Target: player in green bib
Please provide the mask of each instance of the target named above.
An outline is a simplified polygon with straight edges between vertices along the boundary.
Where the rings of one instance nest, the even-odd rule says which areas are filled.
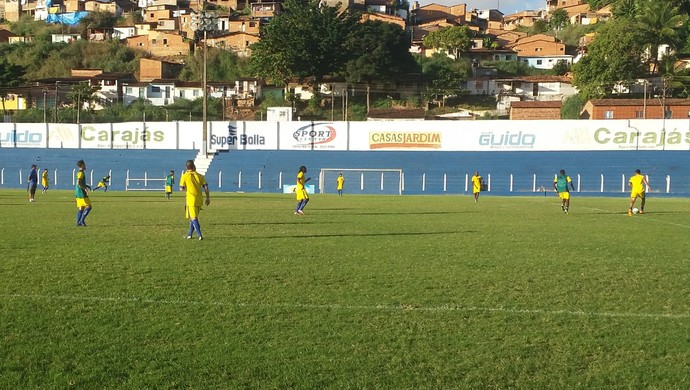
[[[170,195],[171,197],[173,187],[175,183],[174,176],[174,172],[172,169],[169,174],[166,176],[165,183],[165,195],[167,200],[170,200]]]
[[[560,170],[559,174],[558,174],[554,180],[554,190],[557,192],[562,203],[562,210],[567,214],[569,210],[570,201],[569,186],[574,192],[574,186],[570,177],[566,174],[564,170]]]

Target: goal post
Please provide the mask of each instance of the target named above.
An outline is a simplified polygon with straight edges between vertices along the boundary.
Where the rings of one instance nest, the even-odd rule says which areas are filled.
[[[372,169],[368,168],[364,169],[344,168],[322,168],[319,173],[319,193],[323,194],[330,193],[337,193],[337,178],[341,172],[345,178],[344,193],[389,194],[393,194],[402,195],[404,190],[404,173],[402,169]]]
[[[165,191],[165,186],[166,178],[149,178],[147,172],[144,172],[143,177],[131,177],[129,170],[126,172],[125,185],[125,191]]]

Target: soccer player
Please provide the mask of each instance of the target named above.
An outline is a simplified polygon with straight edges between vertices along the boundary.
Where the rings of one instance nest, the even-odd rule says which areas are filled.
[[[574,186],[570,177],[566,174],[564,170],[560,170],[559,174],[558,174],[554,180],[553,186],[555,191],[557,192],[562,203],[562,210],[567,214],[569,211],[570,199],[570,195],[569,193],[571,188],[574,192]],[[570,185],[570,189],[569,188],[568,185]]]
[[[198,219],[203,203],[207,206],[210,204],[210,195],[208,185],[204,176],[196,172],[196,168],[193,160],[186,161],[186,171],[182,176],[180,180],[180,191],[186,191],[186,199],[185,208],[186,218],[190,220],[190,228],[185,238],[191,239],[195,230],[199,240],[203,240],[203,237]],[[202,198],[202,188],[205,193],[205,203]]]
[[[639,212],[640,214],[644,214],[644,210],[646,199],[646,187],[651,189],[645,176],[641,174],[638,168],[635,173],[630,179],[628,184],[631,189],[631,198],[629,206],[628,215],[632,217],[633,213],[632,210],[637,198],[641,199],[640,211]]]
[[[87,193],[91,188],[86,183],[86,179],[85,175],[86,165],[83,160],[79,160],[77,163],[78,170],[76,174],[75,196],[78,212],[77,210],[76,222],[77,226],[81,226],[86,227],[85,220],[92,209],[91,203]]]
[[[171,200],[170,199],[172,193],[172,189],[174,185],[175,182],[174,177],[174,172],[172,169],[169,174],[166,176],[165,187],[165,195],[167,200]]]
[[[99,189],[100,188],[104,188],[104,192],[107,192],[108,185],[109,183],[110,177],[108,174],[101,179],[97,185],[97,187],[92,190],[95,191]]]
[[[27,190],[29,193],[29,200],[30,202],[34,202],[34,198],[37,186],[38,178],[37,167],[35,164],[31,166],[31,170],[29,175],[27,179],[28,181],[28,185]]]
[[[42,173],[41,181],[42,185],[42,194],[45,194],[49,187],[49,177],[48,170],[46,169],[44,169]]]
[[[478,171],[475,171],[474,175],[471,179],[472,183],[474,202],[477,203],[483,184],[483,178],[479,175]]]
[[[342,197],[343,188],[345,179],[344,178],[342,173],[340,172],[338,177],[337,178],[336,182],[337,184],[337,192],[340,197]]]
[[[307,168],[304,166],[300,166],[297,176],[296,183],[296,190],[295,188],[297,204],[294,214],[299,215],[304,215],[303,209],[309,201],[309,197],[305,185],[311,178],[304,178],[305,173],[307,172]]]

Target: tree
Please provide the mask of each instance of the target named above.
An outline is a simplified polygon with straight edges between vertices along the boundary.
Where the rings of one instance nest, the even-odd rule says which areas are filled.
[[[570,69],[570,67],[569,63],[565,60],[558,60],[551,70],[551,73],[555,75],[565,75]]]
[[[446,98],[452,95],[456,95],[462,92],[460,86],[465,80],[469,71],[466,67],[464,62],[458,62],[453,60],[442,54],[437,53],[429,59],[425,59],[422,64],[422,70],[424,77],[430,81],[427,98],[437,98],[441,95],[441,105],[445,105]]]
[[[91,112],[93,108],[93,103],[97,100],[94,95],[97,91],[101,90],[100,86],[92,86],[87,82],[80,82],[71,86],[66,98],[72,103],[76,110],[77,116],[77,123],[79,123],[79,119],[81,108],[86,104]]]
[[[246,70],[247,64],[247,60],[239,57],[234,53],[224,50],[213,48],[207,48],[207,77],[208,81],[217,81],[234,80],[249,74],[248,70]],[[203,60],[202,51],[199,50],[185,58],[184,66],[179,76],[180,79],[186,81],[201,81],[203,77]]]
[[[534,22],[532,27],[532,31],[534,34],[538,34],[547,32],[549,29],[549,24],[546,20],[540,19],[539,19]]]
[[[668,1],[650,0],[643,0],[641,12],[637,16],[638,25],[645,37],[645,42],[650,53],[648,58],[652,64],[651,72],[656,73],[659,68],[659,60],[658,56],[659,48],[662,44],[668,44],[673,50],[683,46],[683,29],[688,20],[688,15],[681,14],[678,8]]]
[[[633,18],[637,15],[638,11],[638,0],[618,0],[614,5],[612,10],[614,17],[622,17]]]
[[[97,29],[110,28],[116,25],[118,19],[113,13],[109,12],[103,12],[100,11],[96,12],[91,12],[86,16],[79,22],[78,29],[81,35],[85,37],[89,29]]]
[[[357,32],[353,36],[350,46],[353,58],[346,63],[346,78],[348,82],[356,83],[366,82],[367,86],[373,81],[392,81],[416,68],[416,64],[409,50],[409,43],[406,32],[397,25],[378,21],[366,21],[358,26]],[[369,106],[369,94],[367,94],[367,106]]]
[[[566,10],[561,8],[562,9],[558,9],[552,13],[548,23],[552,29],[559,30],[571,23]]]
[[[0,59],[0,99],[2,103],[2,108],[3,114],[6,114],[6,110],[5,101],[12,89],[11,88],[22,84],[25,72],[23,68],[11,63],[3,56]]]
[[[644,50],[644,38],[639,28],[631,28],[632,23],[629,19],[621,18],[606,23],[599,31],[595,39],[589,47],[589,53],[573,66],[574,74],[574,83],[578,88],[582,97],[587,99],[606,96],[617,83],[630,84],[643,73],[643,66],[641,60]]]
[[[357,16],[347,13],[339,13],[336,7],[320,6],[318,0],[286,0],[284,11],[272,19],[271,23],[262,29],[262,39],[252,46],[251,68],[256,75],[279,85],[286,85],[290,77],[295,76],[302,78],[313,77],[316,84],[325,76],[342,71],[350,55],[347,45],[358,22]]]
[[[585,104],[585,103],[579,94],[576,94],[565,99],[565,100],[561,109],[561,119],[580,119],[580,114]]]
[[[474,32],[465,25],[460,26],[447,27],[431,32],[426,36],[424,37],[423,42],[426,47],[443,50],[452,55],[455,59],[459,59],[462,53],[467,52],[470,48],[472,44],[472,39],[474,36]]]

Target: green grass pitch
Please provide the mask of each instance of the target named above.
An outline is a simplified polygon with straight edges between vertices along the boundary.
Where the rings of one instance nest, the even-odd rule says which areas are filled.
[[[167,202],[161,193],[95,193],[87,228],[74,227],[75,207],[71,191],[50,191],[29,205],[24,191],[0,190],[0,389],[73,388],[321,389],[612,388],[690,388],[690,200],[649,198],[646,215],[626,216],[628,198],[572,198],[571,215],[562,214],[557,197],[482,197],[477,205],[467,196],[354,196],[313,195],[304,216],[293,216],[293,195],[212,194],[212,203],[200,215],[205,241],[182,239],[187,229],[180,192]]]

